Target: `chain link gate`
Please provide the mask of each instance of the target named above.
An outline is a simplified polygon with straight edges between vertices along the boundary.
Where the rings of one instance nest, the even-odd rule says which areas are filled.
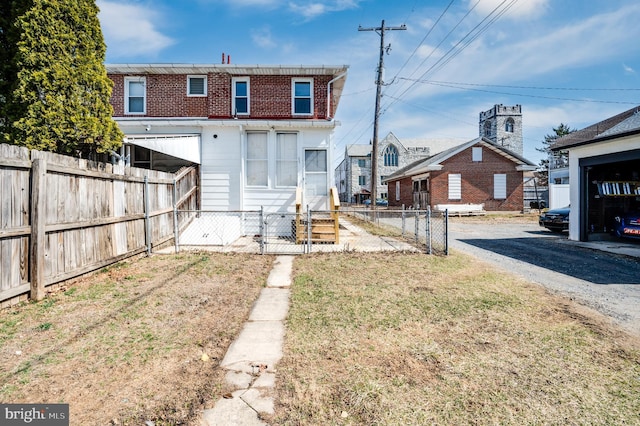
[[[306,241],[297,241],[297,237],[298,233],[296,221],[297,213],[268,213],[263,215],[263,226],[261,242],[261,254],[304,254],[307,248]],[[306,226],[306,220],[301,222],[302,226]]]

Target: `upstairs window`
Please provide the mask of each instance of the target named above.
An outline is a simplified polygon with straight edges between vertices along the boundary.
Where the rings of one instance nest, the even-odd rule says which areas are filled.
[[[364,159],[359,159],[357,160],[358,164],[358,167],[362,167],[360,168],[366,167],[366,160]]]
[[[384,157],[384,166],[393,166],[397,167],[398,165],[398,152],[397,148],[393,145],[390,145],[385,148],[383,155]]]
[[[311,79],[294,79],[292,87],[292,105],[293,109],[292,111],[293,115],[312,115],[313,95],[313,85]]]
[[[146,114],[146,77],[125,77],[125,114]]]
[[[472,147],[472,161],[475,162],[482,162],[482,147]]]
[[[187,96],[201,97],[206,96],[207,90],[206,88],[207,82],[206,76],[202,75],[187,76]]]
[[[250,113],[249,104],[249,78],[234,78],[232,81],[232,116],[243,115],[247,115]]]
[[[513,119],[512,118],[508,118],[505,123],[505,130],[506,132],[513,133],[514,131],[514,127],[515,123]]]

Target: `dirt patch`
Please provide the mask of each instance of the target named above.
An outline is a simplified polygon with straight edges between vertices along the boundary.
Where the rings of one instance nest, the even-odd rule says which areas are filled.
[[[228,347],[240,330],[271,269],[273,257],[237,254],[196,253],[165,256],[158,255],[116,265],[79,280],[38,303],[24,304],[0,312],[0,352],[3,362],[0,366],[0,400],[4,403],[70,403],[71,424],[100,424],[139,425],[150,419],[157,425],[189,424],[208,403],[213,403],[226,392],[222,370],[217,367]]]

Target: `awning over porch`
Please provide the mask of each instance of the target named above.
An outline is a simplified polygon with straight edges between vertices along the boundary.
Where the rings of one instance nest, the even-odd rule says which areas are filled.
[[[200,151],[200,135],[147,135],[143,136],[129,136],[125,138],[125,143],[131,144],[166,154],[171,156],[189,161],[197,164],[201,164]]]

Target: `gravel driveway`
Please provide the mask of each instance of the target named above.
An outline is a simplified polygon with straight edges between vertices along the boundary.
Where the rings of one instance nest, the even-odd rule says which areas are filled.
[[[640,336],[640,259],[582,247],[566,238],[566,234],[555,234],[545,230],[534,223],[485,223],[479,222],[467,223],[453,219],[450,223],[450,248],[473,255],[535,283],[542,285],[552,292],[563,295],[600,312],[631,333]]]

